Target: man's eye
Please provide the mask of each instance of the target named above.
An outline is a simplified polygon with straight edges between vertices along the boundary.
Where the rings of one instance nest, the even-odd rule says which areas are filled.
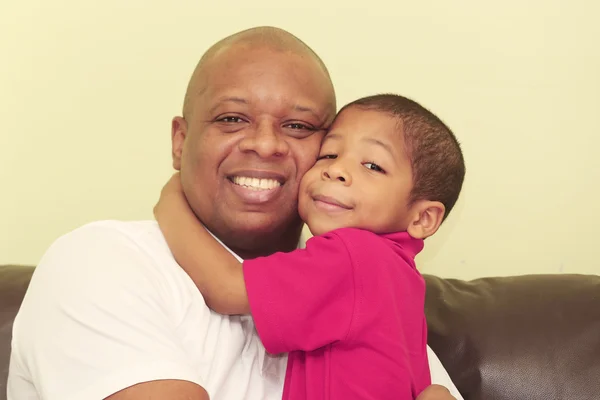
[[[363,164],[366,168],[377,172],[385,172],[382,168],[373,162],[367,162]]]
[[[245,121],[241,118],[236,116],[226,116],[218,119],[219,122],[232,123],[238,123],[243,122]]]
[[[286,125],[285,126],[285,127],[296,130],[312,130],[316,129],[311,126],[301,123],[291,123]]]

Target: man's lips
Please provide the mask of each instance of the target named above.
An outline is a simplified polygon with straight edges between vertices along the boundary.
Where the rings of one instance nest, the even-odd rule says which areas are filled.
[[[279,182],[281,186],[285,183],[286,179],[284,175],[280,173],[272,171],[262,170],[239,170],[226,175],[228,179],[232,181],[236,177],[243,177],[259,179],[270,179]]]
[[[259,204],[268,202],[275,198],[285,183],[285,177],[281,174],[272,171],[256,170],[244,170],[235,172],[226,176],[229,182],[230,180],[232,189],[243,202],[251,204]]]
[[[336,210],[340,211],[344,210],[348,210],[352,209],[352,207],[341,201],[335,198],[329,196],[321,195],[312,195],[313,199],[316,205],[320,207],[331,211]]]

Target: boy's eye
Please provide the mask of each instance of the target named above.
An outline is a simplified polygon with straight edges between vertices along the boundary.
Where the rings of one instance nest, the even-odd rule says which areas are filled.
[[[377,172],[385,172],[382,168],[373,162],[367,162],[363,164],[366,168]]]
[[[337,157],[337,155],[333,154],[324,154],[326,155],[322,155],[317,158],[317,161],[325,159],[336,159]]]

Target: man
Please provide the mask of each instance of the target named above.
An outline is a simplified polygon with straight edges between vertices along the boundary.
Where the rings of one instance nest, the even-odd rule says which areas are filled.
[[[8,390],[9,400],[37,399],[184,400],[228,399],[280,399],[287,357],[266,355],[249,316],[231,317],[211,313],[190,278],[176,264],[155,221],[135,222],[104,221],[87,225],[58,239],[45,254],[35,273],[15,322]],[[299,180],[314,162],[322,136],[336,114],[335,94],[326,68],[316,54],[291,34],[275,28],[257,28],[233,35],[216,44],[203,56],[191,78],[184,102],[183,117],[175,117],[172,124],[173,167],[181,172],[183,187],[192,209],[209,230],[236,254],[246,259],[296,248],[303,225],[296,210]],[[445,389],[434,386],[424,392],[420,400],[452,399]],[[449,378],[433,354],[432,381]]]

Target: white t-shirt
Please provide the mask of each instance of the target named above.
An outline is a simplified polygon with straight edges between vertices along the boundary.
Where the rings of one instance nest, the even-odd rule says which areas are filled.
[[[173,379],[195,382],[206,389],[212,400],[277,400],[281,399],[287,356],[271,356],[266,353],[257,335],[251,317],[224,316],[211,311],[190,278],[176,263],[155,221],[131,222],[104,221],[86,225],[60,238],[49,248],[36,269],[14,325],[8,385],[8,400],[86,400],[101,399],[135,384],[152,380]],[[429,351],[432,382],[447,386],[457,398],[461,398],[437,357]]]

